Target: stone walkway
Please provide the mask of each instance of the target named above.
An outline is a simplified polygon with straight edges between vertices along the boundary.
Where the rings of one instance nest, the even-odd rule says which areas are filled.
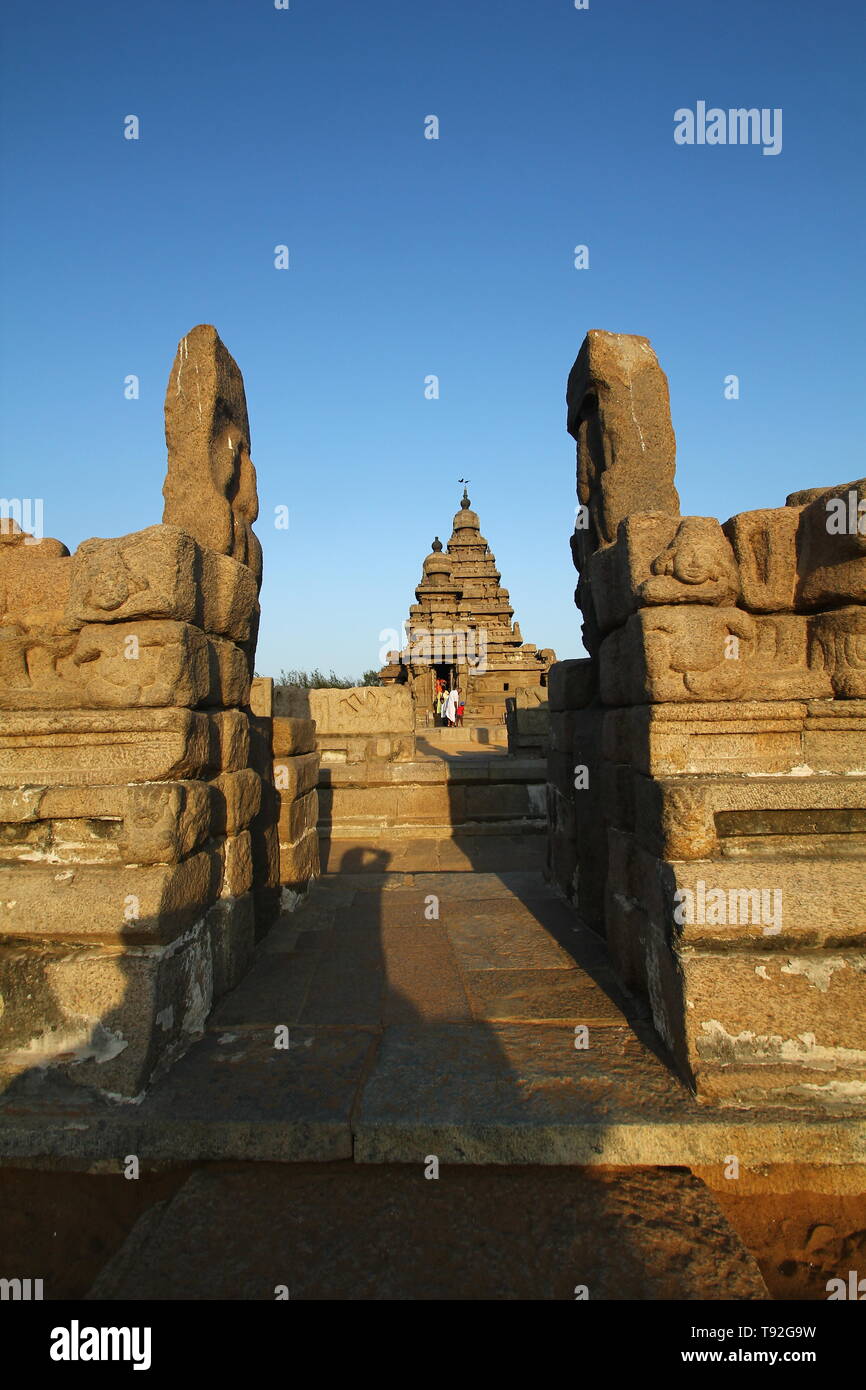
[[[341,1164],[249,1165],[198,1170],[171,1199],[146,1212],[89,1292],[91,1300],[274,1300],[277,1291],[292,1300],[575,1300],[647,1300],[766,1299],[767,1291],[759,1268],[699,1180],[681,1171],[650,1169],[614,1173],[556,1168],[443,1168],[436,1181],[419,1168]]]
[[[0,1097],[0,1158],[118,1173],[132,1153],[156,1182],[192,1167],[171,1196],[145,1209],[88,1294],[95,1300],[272,1299],[280,1287],[293,1299],[573,1299],[580,1288],[592,1299],[752,1300],[768,1297],[762,1273],[703,1182],[683,1169],[719,1167],[733,1151],[745,1166],[790,1161],[850,1162],[861,1156],[862,1128],[851,1121],[701,1108],[672,1074],[639,1011],[617,985],[603,947],[536,872],[406,872],[329,874],[260,943],[253,969],[212,1015],[206,1034],[139,1104],[112,1104],[33,1072]],[[85,1236],[70,1229],[69,1248]]]
[[[743,1163],[863,1161],[863,1128],[852,1122],[783,1111],[720,1111],[700,1106],[672,1074],[643,1019],[617,985],[599,938],[577,925],[570,909],[535,872],[393,872],[325,875],[295,913],[285,915],[260,945],[253,969],[212,1015],[205,1035],[138,1105],[101,1101],[35,1072],[10,1086],[0,1100],[0,1157],[54,1156],[119,1162],[130,1152],[149,1162],[239,1159],[421,1164],[432,1153],[444,1163],[509,1164],[719,1165],[733,1151]]]

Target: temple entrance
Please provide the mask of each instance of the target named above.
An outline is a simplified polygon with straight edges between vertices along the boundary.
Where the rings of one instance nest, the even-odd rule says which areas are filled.
[[[437,536],[422,566],[422,577],[415,590],[416,602],[409,610],[408,643],[403,651],[389,653],[388,663],[379,674],[383,686],[408,679],[420,723],[433,722],[424,718],[435,699],[436,680],[444,680],[448,689],[457,687],[465,706],[465,726],[500,730],[505,722],[507,705],[535,706],[556,653],[524,641],[492,551],[483,534],[465,488],[446,548]]]

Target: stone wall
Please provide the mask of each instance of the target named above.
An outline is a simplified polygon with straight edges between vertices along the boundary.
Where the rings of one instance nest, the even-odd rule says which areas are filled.
[[[271,772],[270,683],[251,680],[258,621],[261,550],[251,528],[257,508],[242,376],[212,327],[201,325],[181,341],[169,381],[165,418],[169,456],[164,523],[124,537],[84,541],[73,556],[60,542],[29,537],[7,523],[0,537],[0,916],[0,1068],[8,1083],[34,1067],[52,1066],[74,1081],[122,1098],[136,1097],[200,1032],[214,1001],[241,978],[257,939],[279,910],[278,800]]]
[[[276,716],[273,721],[273,778],[281,799],[278,826],[280,883],[290,892],[296,892],[320,872],[317,824],[319,813],[318,784],[320,757],[316,742],[316,722],[306,717]]]
[[[275,715],[296,720],[314,720],[317,746],[324,762],[365,762],[375,760],[396,761],[411,760],[415,754],[415,717],[413,700],[407,685],[393,684],[385,686],[309,689],[297,686],[274,687]]]
[[[524,756],[531,752],[542,755],[547,754],[550,739],[549,692],[547,686],[526,686],[505,699],[506,723],[509,752]]]
[[[666,381],[646,340],[591,332],[568,382],[569,429],[578,441],[578,522],[572,544],[589,659],[558,663],[550,672],[551,744],[549,759],[550,870],[588,922],[605,935],[624,980],[648,1001],[657,1030],[700,1097],[723,1104],[767,1103],[844,1110],[866,1102],[866,918],[866,479],[793,494],[783,507],[739,514],[722,525],[712,518],[680,516],[673,481],[673,442]]]

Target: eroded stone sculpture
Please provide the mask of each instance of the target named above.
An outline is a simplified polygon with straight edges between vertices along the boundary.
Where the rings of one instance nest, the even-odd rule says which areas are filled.
[[[255,470],[250,457],[250,434],[244,386],[240,371],[212,325],[199,325],[181,340],[171,372],[165,403],[165,422],[169,464],[163,491],[165,502],[163,522],[180,527],[206,548],[231,557],[248,566],[260,584],[262,568],[261,546],[251,528],[259,513]]]

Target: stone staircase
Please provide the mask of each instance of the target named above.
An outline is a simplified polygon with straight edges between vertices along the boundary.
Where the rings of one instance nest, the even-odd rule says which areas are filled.
[[[502,722],[476,721],[465,715],[463,726],[454,728],[438,726],[419,727],[416,733],[416,741],[419,753],[426,748],[449,752],[466,750],[476,752],[494,748],[508,750],[508,737],[506,725]]]
[[[486,750],[472,736],[477,730],[441,729],[418,734],[416,759],[408,762],[322,763],[318,790],[320,852],[323,872],[475,870],[482,871],[542,868],[546,854],[545,762],[541,759],[509,757],[505,748],[495,745]]]

